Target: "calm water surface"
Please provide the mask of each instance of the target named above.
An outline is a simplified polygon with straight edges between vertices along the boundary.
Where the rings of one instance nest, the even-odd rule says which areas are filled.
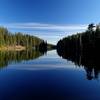
[[[49,51],[45,54],[43,55],[42,53],[33,51],[29,52],[23,52],[25,51],[19,52],[9,52],[11,53],[5,52],[0,52],[0,100],[100,100],[100,81],[99,77],[96,79],[88,80],[86,71],[83,67],[79,66],[81,67],[76,66],[73,62],[63,59],[57,55],[56,50],[52,50],[54,51]]]

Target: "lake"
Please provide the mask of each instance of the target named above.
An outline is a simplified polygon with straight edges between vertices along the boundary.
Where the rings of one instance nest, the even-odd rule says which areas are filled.
[[[98,74],[95,78],[93,75],[91,79],[87,78],[87,77],[91,76],[91,74],[86,67],[82,66],[79,66],[72,61],[66,59],[62,59],[62,57],[58,56],[58,55],[55,49],[51,51],[46,52],[48,53],[43,53],[36,51],[21,51],[11,52],[13,51],[7,52],[0,52],[0,100],[100,100],[100,79]]]

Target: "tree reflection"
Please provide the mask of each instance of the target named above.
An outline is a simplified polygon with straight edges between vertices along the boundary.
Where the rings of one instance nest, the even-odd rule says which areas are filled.
[[[92,49],[84,48],[80,51],[78,50],[74,50],[74,51],[70,49],[69,51],[65,49],[68,49],[66,48],[59,48],[61,49],[57,48],[57,51],[58,55],[65,59],[69,60],[70,61],[74,62],[74,64],[80,66],[78,67],[83,67],[85,69],[86,73],[86,77],[88,80],[97,79],[98,79],[98,78],[100,71],[100,61],[99,60],[100,54],[99,50],[100,50],[99,48]]]
[[[37,51],[33,50],[28,50],[24,51],[0,51],[0,68],[2,68],[7,66],[12,63],[17,63],[23,61],[23,60],[26,61],[34,59],[36,59],[41,56],[45,53],[46,53],[46,51],[42,52],[44,51],[40,52],[38,49]]]

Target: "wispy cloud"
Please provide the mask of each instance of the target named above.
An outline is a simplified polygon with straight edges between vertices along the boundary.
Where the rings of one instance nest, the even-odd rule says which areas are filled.
[[[61,31],[65,32],[69,30],[85,30],[87,27],[87,25],[83,24],[85,25],[78,24],[80,25],[60,25],[50,24],[36,23],[9,23],[11,24],[6,24],[4,25],[8,28],[15,29],[25,29],[38,30],[46,30],[57,31]]]
[[[9,24],[4,24],[0,25],[1,26],[7,27],[11,32],[17,32],[19,31],[25,33],[31,34],[39,37],[43,39],[48,41],[48,42],[56,44],[58,40],[68,35],[75,34],[73,33],[81,32],[85,30],[86,30],[87,26],[87,24],[82,25],[80,24],[74,25],[76,24],[71,25],[73,24],[69,25],[60,25],[52,24],[36,23],[7,23]]]

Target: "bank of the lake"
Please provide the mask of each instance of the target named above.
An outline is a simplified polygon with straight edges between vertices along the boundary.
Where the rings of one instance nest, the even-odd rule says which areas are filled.
[[[26,50],[26,47],[25,46],[17,45],[15,46],[2,46],[0,47],[0,51],[19,51]]]

